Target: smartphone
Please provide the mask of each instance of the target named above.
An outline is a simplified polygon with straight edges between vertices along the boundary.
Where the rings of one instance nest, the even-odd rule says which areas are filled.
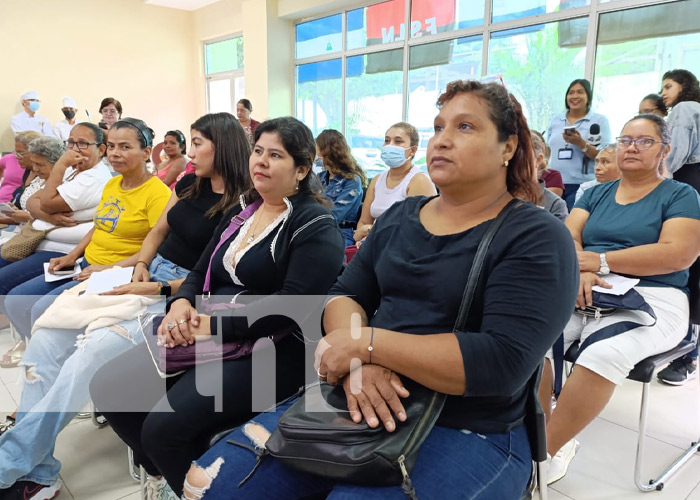
[[[59,269],[55,269],[52,274],[59,276],[72,274],[76,271],[74,266],[72,267]]]
[[[104,130],[108,130],[108,128],[106,122],[102,121],[101,120],[98,124],[98,127]]]
[[[570,135],[578,128],[575,126],[566,126],[568,127],[564,127],[564,134],[569,135]]]

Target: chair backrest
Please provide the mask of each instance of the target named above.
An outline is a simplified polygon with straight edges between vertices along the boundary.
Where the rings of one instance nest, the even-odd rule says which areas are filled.
[[[526,427],[531,449],[532,459],[537,462],[544,462],[547,458],[546,427],[546,422],[545,415],[539,400],[539,388],[543,368],[543,364],[540,364],[531,377],[527,384],[527,392],[526,411],[524,423]]]
[[[689,292],[689,299],[690,321],[693,324],[700,325],[700,258],[689,268],[689,280],[688,284]]]

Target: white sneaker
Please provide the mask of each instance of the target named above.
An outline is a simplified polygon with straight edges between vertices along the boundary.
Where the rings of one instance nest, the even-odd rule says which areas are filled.
[[[145,500],[179,500],[177,496],[169,486],[163,477],[159,478],[148,475],[146,478],[144,488]]]
[[[571,439],[558,451],[554,457],[548,456],[547,477],[546,475],[548,485],[553,483],[563,478],[567,473],[569,466],[580,446],[580,443],[575,439]]]

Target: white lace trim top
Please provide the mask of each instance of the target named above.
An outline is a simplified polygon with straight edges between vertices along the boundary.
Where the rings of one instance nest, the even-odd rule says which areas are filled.
[[[244,240],[246,234],[258,215],[260,208],[257,209],[252,216],[247,219],[226,251],[223,258],[224,266],[234,283],[240,286],[244,286],[236,274],[234,262],[239,263],[248,250],[266,238],[274,229],[282,224],[287,219],[291,212],[291,204],[285,197],[284,199],[287,208],[270,223],[260,234],[256,235],[253,241],[241,250],[238,250]],[[271,248],[271,252],[274,245],[274,240]]]

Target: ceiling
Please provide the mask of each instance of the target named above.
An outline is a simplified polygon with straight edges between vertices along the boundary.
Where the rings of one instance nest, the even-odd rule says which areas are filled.
[[[167,7],[189,11],[193,11],[211,4],[218,2],[220,0],[144,0],[145,5],[146,4]]]

